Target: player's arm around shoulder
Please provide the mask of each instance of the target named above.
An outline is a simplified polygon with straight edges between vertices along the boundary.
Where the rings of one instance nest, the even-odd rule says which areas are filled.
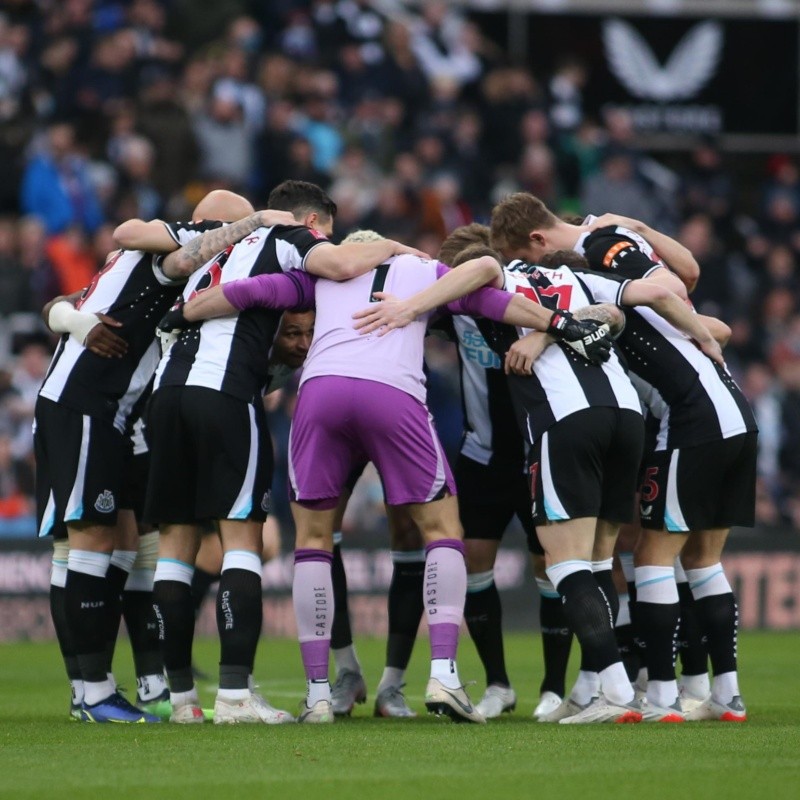
[[[337,245],[330,243],[325,246],[317,246],[308,253],[304,262],[304,269],[313,275],[336,281],[342,281],[352,279],[368,272],[394,256],[408,254],[427,259],[428,255],[421,251],[389,239],[381,239],[376,241],[364,242],[347,242]]]
[[[453,270],[443,264],[436,265],[436,280],[407,299],[399,300],[384,292],[374,292],[374,299],[380,301],[354,314],[355,326],[363,335],[381,328],[381,335],[395,328],[405,327],[420,316],[446,305],[451,313],[472,314],[479,310],[480,298],[476,290],[489,286],[502,286],[503,276],[499,263],[492,256],[482,256],[465,262]],[[473,293],[473,302],[455,307],[455,301]],[[508,299],[506,293],[501,293],[506,301],[505,306]]]
[[[602,215],[590,225],[590,230],[597,230],[603,227],[614,226],[625,228],[639,235],[649,244],[672,273],[676,275],[683,285],[685,291],[692,292],[696,286],[700,276],[700,267],[690,250],[673,238],[654,229],[642,221],[610,213]]]
[[[620,294],[621,304],[628,306],[642,305],[650,307],[679,330],[694,340],[703,352],[716,362],[722,365],[724,361],[719,343],[712,335],[699,316],[692,311],[676,294],[665,287],[647,280],[633,280],[623,286]]]
[[[179,249],[169,253],[159,264],[161,271],[170,280],[186,279],[199,268],[220,253],[238,242],[261,227],[271,227],[278,225],[296,224],[290,212],[267,210],[256,212],[233,223],[207,231],[188,242]]]
[[[178,250],[179,244],[170,233],[166,223],[158,219],[149,221],[138,219],[131,219],[122,223],[114,230],[113,237],[116,245],[120,248],[126,250],[136,250],[156,254],[165,254]]]
[[[46,325],[52,332],[62,334],[67,332],[94,354],[106,358],[122,358],[127,351],[128,343],[111,329],[122,327],[121,323],[105,314],[80,311],[75,307],[83,292],[76,292],[70,295],[56,297],[42,308],[42,317]]]

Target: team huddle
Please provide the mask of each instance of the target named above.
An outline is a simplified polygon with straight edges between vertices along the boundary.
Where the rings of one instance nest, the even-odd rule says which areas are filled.
[[[747,719],[736,675],[737,607],[720,561],[729,528],[754,524],[757,427],[747,402],[726,369],[721,351],[731,332],[722,321],[695,314],[688,297],[700,274],[692,254],[670,238],[633,220],[607,215],[565,222],[529,193],[511,194],[494,208],[490,226],[465,225],[448,236],[436,258],[366,230],[331,244],[336,206],[319,186],[290,180],[272,190],[266,211],[256,212],[243,197],[219,190],[203,198],[189,223],[129,220],[114,232],[119,247],[83,293],[49,302],[42,314],[52,331],[63,334],[38,398],[35,416],[39,534],[54,537],[50,609],[72,691],[71,717],[88,722],[259,723],[330,723],[366,700],[367,690],[350,631],[340,529],[352,488],[370,461],[381,476],[390,531],[393,574],[389,591],[386,665],[375,694],[376,716],[415,717],[402,691],[421,616],[427,618],[431,660],[424,705],[457,721],[480,723],[515,709],[517,701],[504,661],[501,605],[493,574],[500,539],[515,515],[526,533],[539,597],[545,672],[534,718],[566,724]],[[270,505],[273,460],[263,398],[303,366],[289,441],[290,501],[295,524],[293,600],[307,691],[297,714],[275,708],[254,687],[252,672],[262,624],[262,541]],[[423,341],[433,327],[459,348],[465,428],[461,449],[452,472],[426,404]],[[196,586],[204,551],[221,545],[216,619],[220,638],[219,685],[213,711],[201,708],[192,663]],[[458,674],[456,652],[463,619],[486,671],[486,693],[473,705]],[[120,620],[124,615],[138,680],[135,705],[117,689],[111,667]],[[569,692],[565,678],[573,634],[580,644],[580,672]],[[337,680],[328,682],[331,651]]]

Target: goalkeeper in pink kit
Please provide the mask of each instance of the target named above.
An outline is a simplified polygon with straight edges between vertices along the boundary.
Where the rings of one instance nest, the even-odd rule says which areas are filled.
[[[464,551],[453,478],[427,408],[422,348],[428,322],[436,311],[421,312],[407,327],[364,335],[354,328],[353,315],[379,296],[392,295],[405,299],[431,286],[436,305],[451,313],[473,315],[549,332],[598,362],[608,357],[607,329],[591,321],[575,321],[568,312],[552,312],[519,295],[480,286],[503,283],[500,265],[491,257],[478,258],[454,270],[434,261],[406,255],[393,258],[366,274],[344,282],[317,280],[302,272],[258,276],[225,284],[187,303],[182,312],[188,321],[223,315],[255,306],[306,308],[316,304],[315,336],[304,367],[290,438],[289,461],[292,507],[297,530],[293,594],[302,657],[307,680],[307,695],[298,720],[307,723],[333,722],[328,669],[333,603],[331,571],[333,522],[338,501],[352,467],[370,459],[381,474],[387,504],[404,506],[426,539],[424,599],[431,644],[431,676],[426,689],[426,707],[456,720],[483,723],[460,682],[455,659],[466,590]]]

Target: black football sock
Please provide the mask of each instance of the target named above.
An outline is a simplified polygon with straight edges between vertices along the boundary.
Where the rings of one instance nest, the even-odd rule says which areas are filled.
[[[123,615],[130,640],[137,679],[145,676],[164,673],[164,662],[159,641],[158,622],[154,607],[154,596],[152,591],[140,591],[124,590],[122,598]]]
[[[185,580],[160,579],[157,569],[153,593],[154,606],[159,628],[159,637],[165,666],[171,691],[175,693],[190,691],[194,686],[191,664],[195,619],[190,583],[191,575]]]
[[[105,576],[110,562],[110,555],[88,551],[70,550],[64,597],[67,625],[72,633],[76,655],[84,682],[103,683],[107,681],[106,633],[107,629],[107,600],[108,594]]]
[[[545,672],[540,688],[540,694],[549,691],[563,698],[565,694],[565,678],[572,642],[572,631],[567,622],[561,598],[550,582],[546,581],[547,587],[542,588],[541,579],[537,579],[540,593],[540,608],[539,613]]]
[[[619,600],[618,593],[614,584],[611,558],[606,562],[593,562],[593,574],[597,582],[604,594],[611,610],[612,625],[615,625],[619,610]],[[600,564],[604,565],[601,569],[596,566]]]
[[[675,659],[677,643],[677,635],[680,618],[679,603],[658,603],[644,602],[640,600],[637,608],[646,643],[646,663],[649,681],[675,681]]]
[[[337,544],[333,549],[332,575],[334,599],[334,614],[331,631],[331,649],[336,650],[347,647],[353,644],[348,603],[348,596],[347,581],[341,553],[341,546]]]
[[[425,566],[425,551],[414,553],[398,552],[392,552],[393,572],[388,594],[388,635],[386,653],[386,666],[404,671],[407,667],[412,653],[424,609],[423,598],[423,586]]]
[[[237,551],[225,553],[217,598],[217,623],[221,644],[220,671],[220,689],[248,689],[248,677],[252,670],[263,619],[263,608],[260,558],[255,554]],[[253,561],[253,568],[241,566],[245,557]],[[228,566],[234,562],[239,566]]]
[[[114,563],[113,558],[106,575],[106,586],[107,590],[106,605],[105,640],[106,664],[106,672],[111,674],[114,654],[122,616],[122,593],[129,574],[124,568]]]
[[[207,596],[212,585],[215,581],[219,580],[220,575],[208,572],[196,566],[192,578],[191,591],[195,614],[199,615],[203,602]]]
[[[560,595],[562,596],[565,616],[581,645],[582,655],[582,670],[600,672],[621,659],[614,635],[608,602],[589,569],[574,572],[561,579],[557,586]]]
[[[64,663],[67,676],[70,681],[81,681],[82,677],[77,658],[74,640],[67,621],[67,615],[65,603],[65,588],[50,584],[50,609],[59,647]]]
[[[738,610],[733,592],[729,592],[695,599],[697,619],[704,632],[714,676],[738,670],[736,654],[737,646]]]
[[[634,640],[634,633],[631,618],[631,606],[628,593],[619,596],[620,606],[615,625],[615,635],[625,669],[629,679],[632,683],[636,680],[640,667],[640,662]]]
[[[492,685],[510,686],[505,663],[502,627],[502,609],[499,594],[493,579],[493,570],[468,575],[464,617],[468,629],[485,670],[487,686]]]
[[[678,638],[678,644],[683,676],[703,675],[708,672],[708,652],[697,616],[695,604],[688,582],[680,582],[678,586],[680,609],[680,624]]]

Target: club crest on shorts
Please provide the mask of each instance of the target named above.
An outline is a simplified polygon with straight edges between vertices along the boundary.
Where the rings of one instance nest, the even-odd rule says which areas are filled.
[[[109,490],[105,490],[99,494],[95,502],[94,506],[97,511],[101,513],[112,513],[115,509],[115,501],[113,493]]]
[[[261,502],[261,510],[265,512],[265,513],[269,513],[271,504],[271,491],[269,490],[264,493]]]

